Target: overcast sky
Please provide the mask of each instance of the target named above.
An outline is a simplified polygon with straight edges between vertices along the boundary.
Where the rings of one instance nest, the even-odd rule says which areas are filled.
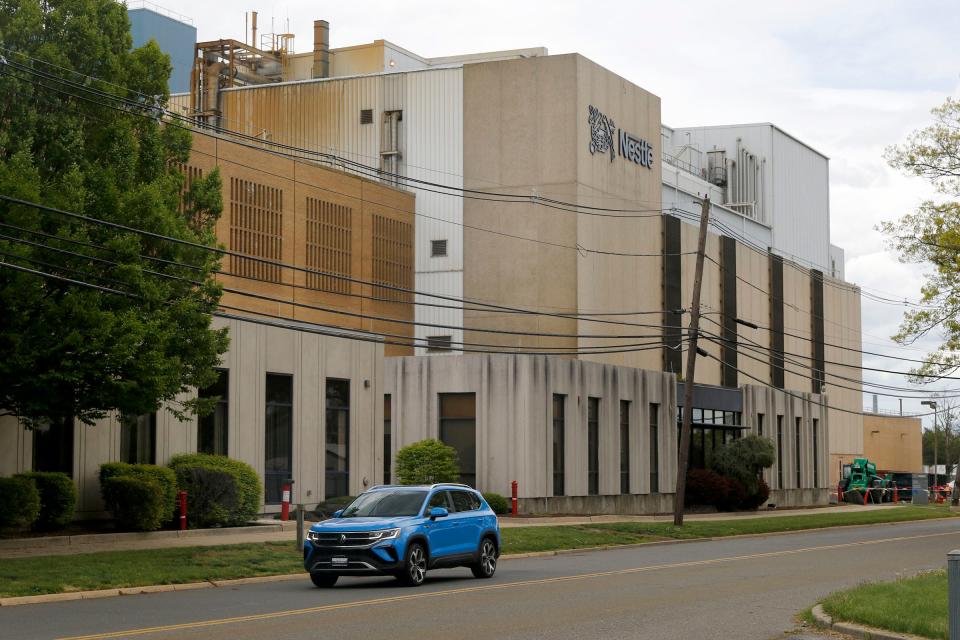
[[[921,179],[903,177],[885,165],[881,152],[930,122],[929,109],[960,93],[960,6],[955,0],[903,1],[708,2],[704,1],[551,2],[385,2],[381,1],[201,3],[178,0],[160,0],[159,4],[192,18],[201,40],[229,37],[244,39],[244,11],[258,10],[261,31],[268,31],[272,15],[276,32],[289,29],[296,34],[296,51],[312,51],[312,20],[328,19],[332,48],[385,39],[427,57],[543,45],[553,54],[578,52],[661,97],[663,122],[671,127],[771,121],[830,157],[832,242],[846,250],[846,278],[867,290],[916,301],[922,269],[900,264],[874,227],[882,220],[894,220],[934,193]],[[888,338],[897,330],[903,308],[863,300],[864,349],[918,358],[924,351],[896,347]],[[865,357],[864,366],[904,370],[908,363]],[[865,372],[865,380],[904,384],[904,378]],[[904,410],[920,411],[919,400],[904,400]],[[898,409],[896,399],[880,399],[881,408]],[[958,380],[943,386],[960,389]]]

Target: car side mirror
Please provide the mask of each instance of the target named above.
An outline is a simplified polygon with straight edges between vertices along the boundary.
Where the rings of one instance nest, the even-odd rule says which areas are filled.
[[[429,511],[429,519],[434,520],[437,518],[447,517],[449,513],[447,509],[442,507],[432,507]]]
[[[338,518],[342,515],[343,511],[342,509],[336,511],[332,514],[332,518]]]

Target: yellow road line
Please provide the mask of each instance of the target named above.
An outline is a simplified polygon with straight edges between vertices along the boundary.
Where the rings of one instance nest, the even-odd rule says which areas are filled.
[[[681,562],[549,578],[535,579],[430,592],[425,592],[282,611],[128,630],[62,638],[59,640],[101,640],[113,638],[123,638],[150,634],[256,621],[326,612],[365,606],[381,605],[414,600],[520,587],[549,584],[670,569],[684,568],[790,555],[928,538],[960,535],[960,530],[948,532],[934,533],[837,544],[694,561]]]

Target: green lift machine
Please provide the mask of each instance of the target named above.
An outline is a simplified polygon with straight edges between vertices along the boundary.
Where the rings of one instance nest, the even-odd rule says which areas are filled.
[[[883,502],[890,502],[894,500],[893,485],[892,473],[882,476],[877,473],[876,465],[865,458],[856,458],[852,463],[843,465],[840,487],[843,494],[843,501],[853,503],[864,504],[868,502],[878,503]]]

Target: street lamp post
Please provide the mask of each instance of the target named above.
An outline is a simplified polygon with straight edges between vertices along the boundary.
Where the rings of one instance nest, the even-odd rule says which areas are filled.
[[[934,485],[935,487],[939,486],[938,471],[938,449],[937,426],[937,408],[938,406],[936,401],[922,401],[920,405],[931,407],[934,412],[933,437],[934,443]]]

